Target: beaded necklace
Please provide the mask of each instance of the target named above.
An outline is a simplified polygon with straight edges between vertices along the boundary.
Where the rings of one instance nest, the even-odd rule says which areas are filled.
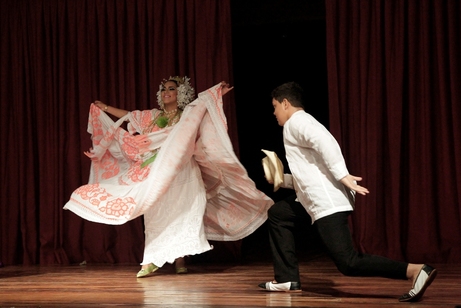
[[[156,114],[156,115],[149,125],[143,132],[144,134],[149,133],[156,130],[161,129],[168,126],[172,126],[179,122],[180,119],[182,114],[183,110],[176,108],[176,109],[169,111],[162,110]]]
[[[169,117],[177,113],[178,109],[176,108],[170,111],[168,111],[162,110],[161,113],[162,113],[166,116]]]

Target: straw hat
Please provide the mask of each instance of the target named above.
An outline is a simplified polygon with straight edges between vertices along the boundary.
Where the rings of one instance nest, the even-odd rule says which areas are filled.
[[[267,156],[262,159],[262,163],[265,175],[267,181],[274,184],[274,193],[280,188],[283,183],[284,179],[284,168],[282,163],[275,152],[270,151],[262,149],[262,150]]]

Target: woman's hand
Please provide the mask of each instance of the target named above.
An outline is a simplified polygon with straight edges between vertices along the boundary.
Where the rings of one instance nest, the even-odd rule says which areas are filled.
[[[222,96],[223,96],[235,87],[232,86],[232,88],[227,82],[223,81],[221,82],[221,86]]]
[[[94,103],[98,108],[105,112],[118,118],[120,118],[124,116],[128,113],[128,111],[110,106],[98,100],[95,100]]]
[[[104,111],[107,111],[108,107],[108,105],[98,100],[97,99],[94,103],[98,108]]]
[[[87,151],[84,151],[84,154],[92,160],[96,160],[97,159],[94,154],[93,152],[93,148],[91,148]]]

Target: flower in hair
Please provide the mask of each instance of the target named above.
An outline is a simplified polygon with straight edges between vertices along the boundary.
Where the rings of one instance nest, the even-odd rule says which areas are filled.
[[[161,109],[164,109],[164,103],[161,98],[161,93],[164,88],[165,83],[169,81],[174,81],[177,85],[177,104],[179,108],[183,110],[187,104],[193,101],[195,94],[195,90],[191,87],[190,83],[190,79],[186,76],[182,77],[176,76],[171,76],[167,79],[164,79],[159,86],[159,90],[157,93],[157,101]]]

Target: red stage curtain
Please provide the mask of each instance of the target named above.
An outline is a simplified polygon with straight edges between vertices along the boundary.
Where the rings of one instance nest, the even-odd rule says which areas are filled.
[[[116,263],[141,262],[144,242],[143,224],[141,218],[120,226],[110,226],[88,222],[62,208],[76,188],[88,182],[90,160],[82,153],[90,147],[90,136],[86,131],[90,103],[97,99],[114,106],[130,110],[156,108],[156,95],[161,79],[176,75],[188,75],[197,94],[224,80],[233,84],[232,68],[230,0],[84,0],[72,1],[50,0],[0,0],[0,54],[1,150],[0,259],[5,264],[64,264],[84,261]],[[229,133],[238,155],[238,145],[233,92],[225,96],[225,110],[228,121]]]
[[[363,177],[363,186],[368,187],[371,193],[366,197],[358,196],[355,213],[351,219],[355,241],[361,251],[378,254],[413,262],[459,262],[461,258],[461,85],[461,2],[457,0],[381,0],[371,1],[349,0],[326,0],[327,50],[330,122],[330,129],[340,142],[351,173]]]

